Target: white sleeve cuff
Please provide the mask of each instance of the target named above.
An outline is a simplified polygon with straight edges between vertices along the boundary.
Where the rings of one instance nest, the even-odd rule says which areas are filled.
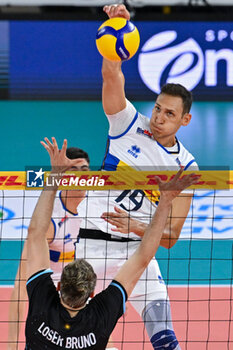
[[[109,130],[109,135],[112,136],[117,136],[125,132],[132,121],[136,113],[136,110],[132,103],[126,99],[126,108],[119,112],[115,114],[111,115],[106,115],[108,119],[110,127]]]

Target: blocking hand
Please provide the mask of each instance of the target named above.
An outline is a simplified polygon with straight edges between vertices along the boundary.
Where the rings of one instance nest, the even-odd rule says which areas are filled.
[[[163,181],[157,176],[155,177],[158,183],[161,196],[161,198],[163,197],[167,199],[169,201],[171,201],[175,198],[184,190],[190,186],[198,182],[199,178],[199,175],[194,174],[194,173],[186,175],[181,178],[181,176],[185,168],[181,168],[177,173],[171,180],[167,182]]]
[[[62,174],[66,171],[70,169],[74,166],[77,166],[78,163],[82,164],[83,160],[82,158],[78,159],[69,159],[66,155],[67,146],[67,142],[66,138],[63,142],[62,148],[63,149],[59,150],[55,137],[52,137],[52,141],[51,143],[47,137],[44,138],[45,142],[41,141],[42,146],[48,151],[50,157],[51,167],[52,167],[51,172],[53,173],[57,173]]]

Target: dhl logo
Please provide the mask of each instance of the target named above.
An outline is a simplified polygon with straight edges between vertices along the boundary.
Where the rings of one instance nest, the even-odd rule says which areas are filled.
[[[175,176],[175,172],[168,172],[164,171],[160,172],[127,170],[118,170],[120,171],[101,172],[103,171],[77,172],[67,173],[58,184],[60,189],[69,190],[67,189],[98,190],[116,189],[119,190],[132,189],[153,190],[158,188],[155,176],[159,176],[164,181],[168,181]],[[199,182],[190,188],[197,189],[233,189],[233,171],[201,171],[196,172],[200,177]],[[26,190],[41,189],[44,187],[33,187],[27,188],[26,177],[26,172],[0,172],[0,190],[19,190],[17,189]],[[45,172],[44,177],[44,185],[49,186],[51,179],[49,181],[49,172]],[[185,172],[184,175],[190,172]],[[52,182],[51,186],[55,184]]]
[[[25,172],[21,172],[13,173],[11,176],[11,172],[6,173],[4,172],[0,172],[0,188],[3,189],[24,189],[26,185],[25,178]]]

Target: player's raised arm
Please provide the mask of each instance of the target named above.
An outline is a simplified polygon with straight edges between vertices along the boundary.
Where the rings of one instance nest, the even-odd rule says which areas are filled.
[[[23,251],[20,260],[20,262],[15,280],[15,283],[12,291],[10,303],[9,308],[9,316],[8,339],[7,350],[18,350],[19,337],[21,329],[24,324],[25,320],[25,315],[27,303],[28,298],[26,289],[27,273],[27,239],[24,244]],[[49,243],[54,235],[54,226],[50,220],[50,225],[48,230],[46,234],[46,238]]]
[[[188,193],[181,193],[178,197],[173,200],[171,209],[169,217],[161,239],[160,246],[162,246],[165,248],[169,249],[173,247],[176,243],[178,240],[183,226],[189,211],[192,200],[192,194]]]
[[[50,223],[56,191],[58,186],[55,183],[54,187],[45,188],[42,192],[36,206],[31,219],[28,231],[27,246],[27,278],[28,278],[40,270],[46,269],[50,267],[49,250],[46,236]],[[71,168],[75,164],[77,164],[77,159],[70,160],[66,155],[67,143],[65,139],[61,150],[58,149],[57,143],[55,138],[52,138],[52,143],[45,137],[45,142],[41,142],[48,152],[50,156],[51,166],[51,174],[57,181],[61,178],[65,171]],[[81,157],[79,162],[82,162]]]
[[[147,228],[141,243],[136,251],[122,267],[116,276],[115,279],[123,285],[128,295],[130,295],[141,275],[155,254],[160,244],[160,242],[167,220],[167,218],[171,209],[172,200],[178,196],[184,189],[197,182],[198,176],[191,174],[179,179],[184,169],[180,169],[179,171],[173,179],[167,183],[163,182],[158,178],[157,179],[161,195],[159,204],[150,224]]]
[[[106,114],[111,115],[118,113],[126,107],[125,91],[124,90],[125,81],[124,76],[122,72],[121,66],[121,62],[116,62],[110,61],[106,59],[103,59],[102,72],[103,81],[102,94],[102,101],[104,110]],[[103,10],[105,11],[109,18],[120,17],[124,18],[128,20],[130,19],[130,15],[125,6],[126,5],[111,5],[109,6],[105,6]]]

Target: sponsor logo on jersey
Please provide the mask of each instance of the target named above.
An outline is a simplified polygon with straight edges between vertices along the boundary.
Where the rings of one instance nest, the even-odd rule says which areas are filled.
[[[64,240],[64,244],[66,244],[72,242],[71,234],[69,233],[65,235]]]
[[[181,166],[181,162],[177,156],[176,160],[176,164],[177,163],[180,168]]]
[[[61,227],[64,222],[68,219],[68,216],[66,216],[62,218],[61,221],[58,222],[58,226]]]
[[[129,148],[127,152],[135,158],[138,158],[139,153],[141,152],[139,147],[135,146],[137,145],[132,145],[130,150]]]
[[[143,129],[139,127],[138,127],[136,131],[136,134],[137,132],[140,136],[141,135],[151,138],[153,137],[153,135],[149,130]]]
[[[42,169],[41,167],[39,171],[32,170],[28,170],[27,173],[27,187],[43,187],[44,185],[44,173],[46,173],[42,171]]]

